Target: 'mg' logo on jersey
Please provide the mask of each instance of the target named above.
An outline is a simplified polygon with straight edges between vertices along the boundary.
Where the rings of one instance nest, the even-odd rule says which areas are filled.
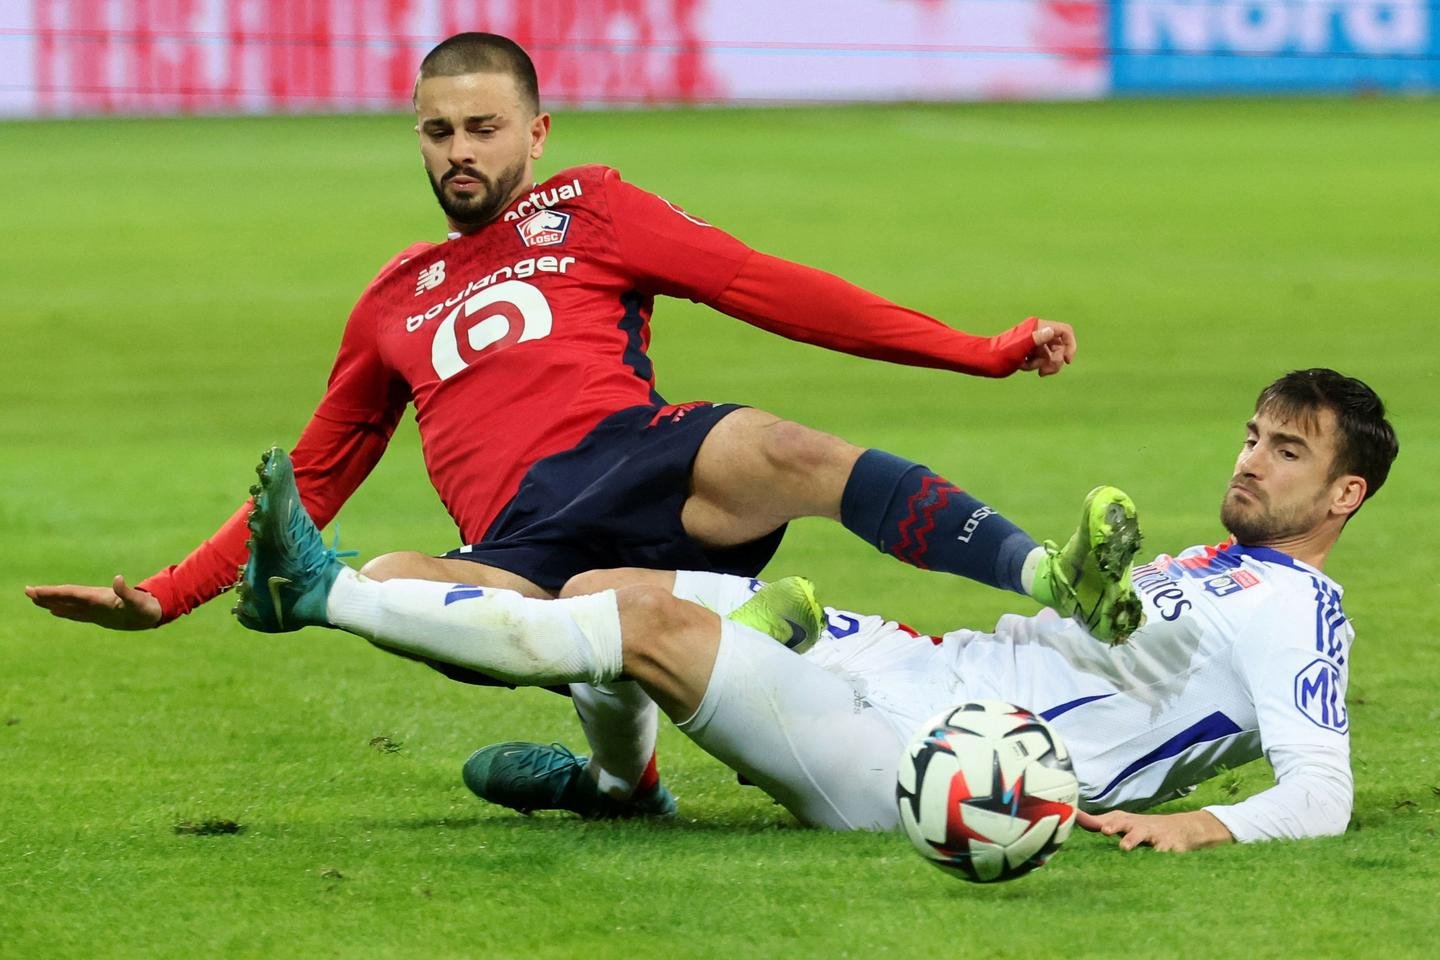
[[[1343,733],[1348,728],[1348,713],[1343,702],[1344,692],[1344,679],[1338,667],[1327,659],[1315,659],[1297,674],[1294,683],[1294,697],[1296,706],[1310,721],[1323,728]]]

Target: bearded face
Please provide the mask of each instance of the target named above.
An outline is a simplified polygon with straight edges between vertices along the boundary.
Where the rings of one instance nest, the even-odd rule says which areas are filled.
[[[452,167],[437,179],[434,173],[427,168],[427,175],[437,200],[449,220],[457,226],[479,227],[495,219],[527,182],[529,166],[527,158],[521,158],[492,178],[473,166]]]
[[[1221,505],[1220,520],[1225,527],[1241,544],[1266,545],[1288,542],[1313,531],[1330,513],[1335,429],[1334,414],[1327,409],[1312,417],[1283,420],[1261,409],[1247,425],[1246,438]]]
[[[416,88],[417,129],[428,182],[454,230],[468,234],[494,219],[533,182],[533,161],[541,155],[549,127],[549,115],[537,114],[509,73],[479,73],[422,78]]]

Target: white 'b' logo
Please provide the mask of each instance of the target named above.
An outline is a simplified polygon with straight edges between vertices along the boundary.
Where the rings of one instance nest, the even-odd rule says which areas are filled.
[[[456,307],[437,327],[432,345],[432,364],[440,379],[445,380],[461,372],[485,350],[546,337],[551,333],[553,318],[551,308],[541,291],[531,284],[516,280],[508,280],[477,293]]]

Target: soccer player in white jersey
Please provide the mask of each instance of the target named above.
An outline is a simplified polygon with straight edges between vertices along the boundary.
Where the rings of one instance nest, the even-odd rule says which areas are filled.
[[[1325,369],[1292,372],[1261,391],[1223,501],[1220,519],[1232,536],[1224,543],[1157,557],[1131,571],[1148,619],[1127,644],[1108,648],[1051,611],[1002,617],[991,634],[964,629],[929,638],[884,619],[828,609],[822,639],[803,657],[755,629],[721,617],[750,598],[753,581],[719,575],[636,570],[592,571],[574,579],[560,602],[542,603],[499,592],[410,581],[371,582],[349,571],[337,577],[328,603],[330,623],[394,649],[483,669],[522,683],[635,679],[694,742],[776,798],[804,823],[840,829],[895,827],[894,775],[905,743],[922,720],[957,702],[990,697],[1025,705],[1053,723],[1070,749],[1081,787],[1083,827],[1122,837],[1121,845],[1187,850],[1220,843],[1337,834],[1349,821],[1353,793],[1344,697],[1352,630],[1340,605],[1341,589],[1322,569],[1348,518],[1383,484],[1399,446],[1379,398],[1365,384]],[[566,807],[586,763],[554,748],[514,743],[487,748],[470,785],[487,798],[519,808]],[[1276,786],[1236,803],[1163,816],[1138,813],[1227,768],[1264,756],[1275,770]],[[803,592],[793,591],[789,620],[804,620]],[[255,552],[287,549],[260,542]],[[548,790],[556,802],[536,802]]]

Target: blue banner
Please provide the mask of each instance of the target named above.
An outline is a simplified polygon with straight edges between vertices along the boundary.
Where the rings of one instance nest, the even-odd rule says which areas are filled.
[[[1440,0],[1112,0],[1108,8],[1113,90],[1117,93],[1362,92],[1367,90],[1431,92],[1440,89]]]

